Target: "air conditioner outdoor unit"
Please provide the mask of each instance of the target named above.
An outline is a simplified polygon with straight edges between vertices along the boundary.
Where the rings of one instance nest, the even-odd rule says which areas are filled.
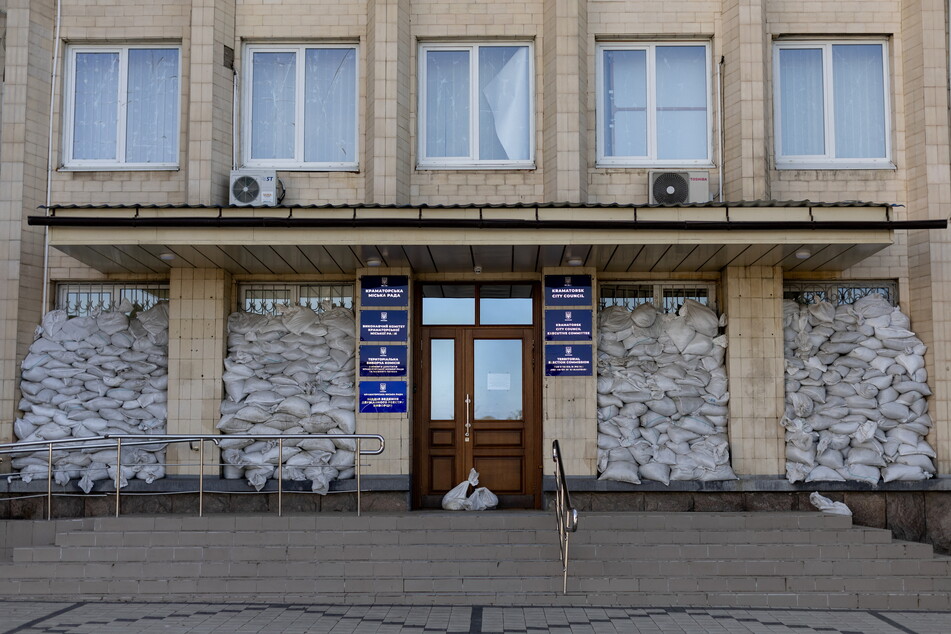
[[[649,175],[650,191],[650,204],[658,204],[702,203],[710,201],[709,176],[706,171],[651,171]]]
[[[243,170],[233,170],[231,174],[229,191],[230,195],[230,204],[238,206],[276,206],[282,201],[284,194],[283,185],[274,170]]]

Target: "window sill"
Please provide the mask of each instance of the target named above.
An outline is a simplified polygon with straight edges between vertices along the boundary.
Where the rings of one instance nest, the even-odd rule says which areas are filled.
[[[435,171],[460,170],[464,171],[483,170],[489,171],[512,170],[536,170],[536,165],[534,161],[521,161],[517,162],[496,162],[474,163],[461,163],[457,164],[449,163],[418,163],[416,167],[416,171]]]
[[[685,163],[630,162],[625,161],[611,162],[598,161],[595,166],[596,169],[613,169],[636,170],[634,169],[661,171],[694,170],[708,170],[717,167],[711,162]]]
[[[803,162],[776,162],[775,167],[776,170],[820,170],[824,171],[841,170],[887,170],[892,171],[897,169],[896,165],[890,161],[873,162],[857,162],[843,161],[839,162],[817,161],[805,161]]]
[[[138,164],[131,165],[117,164],[102,164],[100,165],[67,165],[61,166],[56,170],[59,172],[108,172],[131,171],[180,171],[180,165]]]
[[[283,172],[345,172],[360,173],[360,166],[356,164],[324,165],[285,165],[270,163],[247,163],[239,169],[260,170],[271,170]]]

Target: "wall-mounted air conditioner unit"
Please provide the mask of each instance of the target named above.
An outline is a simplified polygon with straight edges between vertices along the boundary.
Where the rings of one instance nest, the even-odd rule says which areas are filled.
[[[650,204],[658,204],[702,203],[710,201],[709,176],[706,171],[651,171],[649,175],[650,191]]]
[[[230,204],[238,206],[276,206],[282,201],[284,194],[283,185],[273,170],[243,170],[233,170],[231,174],[229,191],[230,195]]]

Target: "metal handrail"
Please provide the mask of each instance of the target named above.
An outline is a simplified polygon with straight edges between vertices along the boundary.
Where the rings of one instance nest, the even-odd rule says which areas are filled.
[[[199,516],[203,516],[204,478],[204,445],[209,441],[219,446],[221,439],[277,440],[278,446],[278,463],[275,469],[275,479],[278,484],[278,516],[283,514],[283,481],[281,477],[283,465],[283,449],[285,440],[329,439],[346,440],[355,440],[354,464],[357,500],[357,516],[361,514],[361,455],[380,455],[385,449],[385,441],[382,435],[376,434],[273,434],[269,435],[229,434],[225,435],[213,434],[184,435],[180,434],[147,435],[141,434],[111,434],[83,438],[72,438],[0,444],[0,455],[34,453],[45,448],[48,454],[47,491],[47,520],[52,519],[53,448],[61,450],[80,449],[116,449],[115,487],[116,493],[116,517],[120,516],[121,488],[121,453],[123,446],[128,447],[148,445],[197,442],[199,454]],[[361,440],[376,440],[380,446],[375,449],[360,449]]]
[[[555,516],[558,530],[563,569],[563,593],[567,595],[568,562],[569,554],[569,534],[577,531],[578,523],[578,512],[572,505],[562,462],[559,442],[556,438],[552,444],[552,453],[554,464],[556,486],[555,509]]]

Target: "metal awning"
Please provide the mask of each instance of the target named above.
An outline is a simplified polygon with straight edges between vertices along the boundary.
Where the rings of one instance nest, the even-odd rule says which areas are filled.
[[[220,267],[236,275],[300,275],[349,274],[365,266],[408,267],[419,273],[463,273],[479,265],[484,273],[534,272],[550,266],[584,265],[609,273],[673,273],[716,272],[726,266],[780,266],[791,271],[838,270],[848,268],[892,244],[895,231],[946,229],[948,220],[904,220],[892,204],[859,202],[819,203],[807,201],[746,201],[735,203],[704,203],[673,206],[563,203],[484,205],[304,205],[281,207],[244,207],[192,205],[55,205],[28,219],[31,225],[49,227],[51,245],[101,272],[115,274],[166,274],[170,267]]]

